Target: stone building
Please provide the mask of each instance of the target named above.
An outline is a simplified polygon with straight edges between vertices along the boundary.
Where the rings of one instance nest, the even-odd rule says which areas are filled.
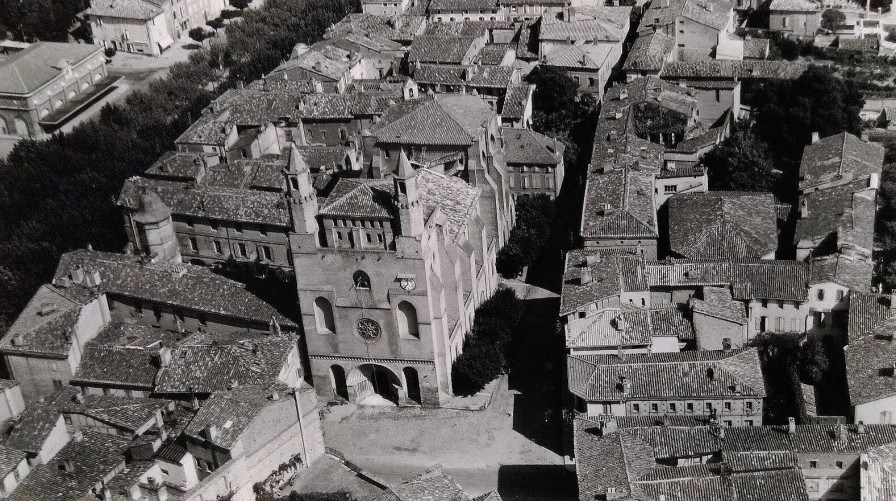
[[[569,390],[576,398],[575,409],[593,417],[618,416],[698,416],[726,427],[762,425],[763,402],[766,392],[758,355],[755,349],[744,350],[614,355],[570,355],[567,360],[567,371]]]
[[[36,42],[0,61],[0,155],[5,156],[16,142],[22,138],[45,139],[58,125],[78,112],[91,94],[95,94],[99,86],[103,86],[107,73],[104,56],[100,48],[88,45],[47,42]]]
[[[885,501],[896,497],[896,443],[890,443],[869,450],[862,453],[860,459],[861,470],[860,475],[862,501]]]
[[[726,427],[712,426],[654,426],[634,425],[626,428],[615,422],[601,423],[578,418],[575,423],[575,450],[581,500],[607,499],[625,499],[634,492],[653,500],[666,498],[693,501],[708,499],[734,499],[774,493],[774,500],[801,501],[825,499],[859,499],[861,478],[867,478],[865,467],[859,458],[880,446],[896,442],[896,429],[887,425],[796,425],[793,421],[783,426]]]
[[[880,145],[866,142],[846,132],[820,139],[817,133],[813,134],[812,143],[805,147],[801,161],[800,170],[798,213],[794,241],[798,259],[836,253],[841,253],[870,262],[874,237],[873,232],[884,152]]]
[[[224,0],[111,0],[92,4],[85,12],[89,21],[94,42],[104,48],[113,48],[120,51],[157,56],[194,28],[205,26],[206,22],[220,16],[222,10],[230,5]]]
[[[438,405],[451,394],[450,368],[470,327],[474,308],[491,294],[497,284],[493,258],[497,249],[496,228],[484,218],[480,191],[457,178],[426,169],[415,171],[403,149],[398,152],[399,166],[389,180],[339,180],[327,200],[319,202],[310,185],[307,168],[297,164],[289,167],[290,193],[297,229],[291,237],[298,284],[299,302],[315,386],[320,395],[360,401],[374,393],[399,404]]]
[[[509,185],[511,192],[516,196],[529,196],[544,194],[553,199],[559,195],[565,175],[564,153],[565,145],[560,141],[527,129],[504,128],[502,132],[507,165]]]
[[[822,3],[809,0],[774,0],[768,5],[769,17],[769,30],[798,38],[812,40],[821,26],[822,11],[824,7]]]
[[[734,32],[735,24],[735,2],[728,0],[717,1],[695,0],[663,0],[659,2],[652,2],[645,11],[638,29],[639,37],[653,33],[661,33],[673,39],[677,60],[688,61],[711,59],[719,42]]]

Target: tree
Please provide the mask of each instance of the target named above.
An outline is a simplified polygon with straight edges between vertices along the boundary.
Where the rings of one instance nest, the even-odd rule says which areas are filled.
[[[505,288],[497,290],[492,297],[481,304],[475,312],[474,323],[463,345],[463,350],[452,366],[452,381],[454,393],[461,395],[472,395],[479,391],[507,368],[508,352],[511,346],[511,339],[524,313],[524,306],[513,289]]]
[[[823,137],[846,131],[857,135],[861,133],[862,123],[859,113],[864,104],[864,98],[853,80],[837,78],[832,68],[811,65],[798,79],[791,81],[775,80],[753,86],[744,101],[753,103],[756,119],[755,133],[765,141],[775,159],[775,164],[782,173],[776,194],[782,199],[793,200],[797,191],[800,158],[805,145],[809,143],[812,132],[818,132]]]
[[[247,8],[250,2],[250,0],[229,0],[230,5],[237,9],[241,11]]]
[[[224,27],[224,22],[222,18],[221,17],[217,17],[208,21],[207,22],[206,24],[214,30],[216,31]]]
[[[773,158],[766,143],[759,138],[749,126],[739,123],[735,127],[731,135],[720,145],[709,152],[704,156],[703,161],[708,170],[711,190],[756,191],[772,191],[776,177]]]
[[[188,33],[189,37],[197,42],[201,43],[206,39],[211,37],[213,35],[202,27],[196,27],[191,29]]]
[[[844,13],[838,9],[828,9],[822,12],[821,25],[822,28],[830,31],[835,31],[846,22],[846,17]]]
[[[512,230],[504,247],[499,250],[496,263],[499,272],[506,278],[512,278],[518,276],[524,267],[532,263],[538,256],[542,248],[550,235],[554,216],[554,204],[548,195],[540,194],[532,197],[519,197],[516,202],[516,212],[517,216],[516,225]]]

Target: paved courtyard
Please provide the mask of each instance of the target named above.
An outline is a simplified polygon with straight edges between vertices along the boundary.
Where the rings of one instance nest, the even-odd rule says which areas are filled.
[[[490,406],[484,411],[469,411],[383,407],[359,407],[347,404],[331,407],[324,419],[324,432],[328,446],[341,452],[350,460],[374,476],[389,484],[397,483],[435,464],[442,464],[445,470],[473,496],[497,489],[505,500],[575,499],[575,487],[570,492],[571,478],[565,472],[561,455],[534,442],[514,429],[514,406],[519,397],[518,392],[509,390],[505,377],[498,386]]]

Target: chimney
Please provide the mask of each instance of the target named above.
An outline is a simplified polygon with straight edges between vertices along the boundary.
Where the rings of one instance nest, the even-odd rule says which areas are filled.
[[[15,333],[12,338],[12,345],[15,346],[22,346],[24,343],[24,337],[22,333]]]
[[[820,133],[817,131],[813,132],[812,131],[811,139],[811,143],[813,144],[817,143],[820,139]]]
[[[736,394],[740,394],[742,393],[742,389],[740,383],[734,383],[733,388],[734,393]]]
[[[601,262],[601,258],[600,254],[588,254],[590,255],[586,255],[586,266],[590,267],[595,265]]]
[[[618,425],[614,417],[608,421],[601,421],[600,424],[601,434],[606,435],[618,431]]]
[[[239,382],[235,379],[231,379],[228,385],[228,389],[230,389],[231,390],[239,387]]]
[[[208,425],[203,431],[206,439],[210,441],[214,441],[218,435],[218,431],[216,425]]]
[[[77,284],[81,284],[85,277],[84,271],[82,267],[78,266],[71,271],[71,278],[73,282]]]
[[[808,217],[809,213],[808,204],[806,199],[805,198],[801,200],[800,205],[800,219],[804,219]]]
[[[172,351],[170,347],[166,346],[162,346],[159,350],[157,356],[160,367],[168,367],[170,364],[172,356]]]
[[[94,270],[86,275],[86,285],[89,287],[97,287],[101,282],[101,276],[99,270]]]
[[[79,430],[73,433],[72,438],[75,442],[82,442],[84,437],[83,436],[83,432]]]
[[[580,285],[586,285],[591,283],[593,279],[591,269],[587,267],[581,270],[580,279]]]
[[[38,316],[44,317],[48,316],[55,312],[58,308],[55,302],[43,302],[38,312]]]
[[[628,97],[628,93],[627,89],[622,89],[620,92],[619,96],[619,100],[623,101],[627,99]]]
[[[78,391],[78,392],[74,394],[73,399],[74,402],[79,404],[83,404],[84,402],[84,396],[82,391]]]
[[[194,396],[193,396],[191,400],[191,408],[194,410],[199,410],[200,406],[200,403],[198,398]]]
[[[866,428],[864,422],[860,420],[857,424],[857,433],[863,435],[866,433]]]
[[[273,391],[270,396],[269,399],[272,401],[279,401],[280,399],[280,395],[278,391]]]
[[[793,417],[788,417],[788,430],[787,428],[788,434],[795,434],[796,429],[795,418]]]
[[[70,458],[65,458],[60,461],[58,466],[59,470],[68,473],[73,473],[75,468],[73,462]]]
[[[708,378],[712,381],[716,380],[715,379],[715,377],[714,368],[710,367],[709,366],[706,370],[706,374]]]

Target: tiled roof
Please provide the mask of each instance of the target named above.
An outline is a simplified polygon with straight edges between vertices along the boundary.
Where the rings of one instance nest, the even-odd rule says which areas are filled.
[[[141,193],[148,191],[156,193],[170,210],[175,214],[215,220],[263,224],[285,227],[291,227],[289,210],[283,194],[280,190],[274,191],[252,189],[252,182],[256,175],[249,177],[239,176],[246,181],[247,186],[216,186],[209,183],[213,178],[220,176],[211,176],[199,184],[168,181],[143,177],[134,177],[126,180],[118,199],[118,204],[137,211]],[[226,174],[226,170],[231,169],[231,175],[241,164],[237,163],[222,164],[217,173]],[[283,165],[270,164],[270,167],[282,169]],[[258,174],[260,169],[252,172]]]
[[[835,241],[838,247],[847,243],[870,252],[873,247],[874,235],[873,231],[876,208],[874,192],[868,189],[867,180],[858,180],[850,183],[802,194],[800,198],[800,210],[804,205],[808,212],[807,216],[797,219],[794,241],[808,240],[819,243],[833,235],[837,237]]]
[[[4,477],[12,471],[17,468],[20,463],[25,460],[27,456],[25,452],[4,445],[0,445],[0,477]]]
[[[411,45],[409,55],[409,62],[458,64],[464,63],[464,57],[470,53],[472,47],[476,41],[476,37],[440,36],[425,35],[416,37]]]
[[[847,378],[849,389],[849,398],[852,406],[860,405],[896,395],[896,378],[893,371],[893,365],[896,360],[896,345],[892,337],[896,325],[891,318],[882,322],[873,329],[871,333],[855,340],[851,340],[849,345],[844,348],[845,353]]]
[[[670,336],[685,340],[695,338],[693,326],[678,307],[673,306],[647,309],[624,308],[620,310],[604,310],[581,321],[575,319],[576,323],[582,322],[588,324],[583,327],[576,327],[573,332],[567,335],[566,346],[570,349],[614,348],[618,346],[650,345],[652,337]]]
[[[322,216],[349,217],[371,217],[384,219],[393,217],[397,208],[393,200],[392,182],[385,180],[373,180],[351,179],[341,178],[337,183],[317,213]]]
[[[125,465],[124,451],[131,442],[129,438],[106,434],[83,429],[81,441],[72,439],[47,465],[38,465],[21,482],[7,499],[11,501],[30,501],[36,499],[51,501],[66,501],[80,499],[94,494],[90,491]],[[70,472],[62,465],[69,460]]]
[[[823,7],[820,3],[809,0],[772,0],[768,7],[769,11],[803,12],[820,12]]]
[[[157,351],[126,347],[101,345],[91,342],[85,346],[81,361],[77,371],[73,378],[73,384],[81,383],[92,385],[119,385],[150,390],[153,388],[158,368],[155,358]]]
[[[767,39],[752,38],[743,40],[743,58],[761,59],[765,59],[769,56],[770,41]]]
[[[692,306],[694,313],[699,313],[717,317],[744,325],[748,320],[746,315],[745,306],[741,303],[733,299],[731,292],[728,288],[722,287],[703,287],[703,299],[691,298],[690,302]]]
[[[516,43],[487,43],[479,53],[477,60],[479,64],[486,65],[498,65],[503,61],[504,57],[508,51],[515,54],[517,45]]]
[[[437,465],[410,479],[390,488],[372,499],[374,501],[501,501],[500,495],[493,491],[474,498],[466,494],[461,486],[448,475],[443,473],[441,465]]]
[[[26,95],[36,91],[44,85],[62,74],[67,60],[73,66],[78,64],[102,50],[99,46],[88,44],[46,42],[37,42],[20,51],[12,54],[6,59],[0,62],[0,93],[19,95]]]
[[[333,81],[338,81],[346,74],[359,62],[361,55],[329,44],[329,40],[317,44],[283,62],[268,74],[267,78],[277,78],[282,74],[289,76],[292,71],[298,69],[303,70]]]
[[[273,317],[283,326],[295,326],[294,322],[248,290],[244,284],[220,276],[205,267],[187,264],[176,264],[156,263],[142,264],[139,256],[83,250],[78,250],[63,254],[56,271],[56,278],[65,276],[79,266],[89,271],[98,270],[102,279],[99,290],[112,294],[168,304],[172,306],[267,324]]]
[[[639,71],[658,72],[662,69],[668,57],[675,47],[675,43],[674,39],[660,32],[656,32],[639,35],[635,40],[622,68],[628,71],[635,70]]]
[[[380,142],[390,144],[438,146],[467,146],[472,144],[473,139],[478,137],[496,113],[484,101],[476,96],[447,94],[438,96],[434,99],[399,104],[388,111],[372,131]]]
[[[297,341],[289,335],[269,335],[231,334],[226,340],[219,334],[196,333],[172,350],[170,365],[161,369],[158,375],[156,393],[209,393],[225,390],[234,385],[270,385],[277,380],[291,353],[297,346]]]
[[[875,53],[879,50],[880,42],[877,36],[869,36],[864,38],[838,37],[838,49],[843,51],[860,52],[871,52]]]
[[[484,10],[497,10],[498,6],[498,0],[431,0],[429,8],[431,12],[449,11]]]
[[[562,160],[565,147],[562,142],[528,129],[503,128],[504,148],[508,164],[543,165],[557,166]]]
[[[345,33],[358,32],[366,32],[387,38],[394,41],[408,43],[414,40],[415,36],[422,32],[427,22],[426,16],[420,15],[402,15],[395,18],[357,13],[352,13],[345,17],[327,31],[327,37],[331,38]]]
[[[562,315],[568,314],[592,303],[626,292],[647,290],[647,284],[641,257],[630,254],[617,255],[584,249],[571,250],[567,255],[562,287],[560,313]],[[587,276],[590,280],[582,281],[583,275]]]
[[[37,455],[43,447],[44,443],[56,425],[65,426],[62,422],[60,413],[51,405],[42,403],[36,403],[27,407],[13,427],[10,433],[5,445],[21,450],[33,455]]]
[[[569,68],[597,70],[603,67],[612,49],[608,45],[571,45],[556,49],[550,52],[543,58],[542,63],[547,66],[551,66]]]
[[[748,260],[702,259],[672,260],[646,262],[645,273],[650,287],[676,287],[701,285],[732,286],[732,298],[739,300],[766,299],[802,301],[807,300],[808,288],[808,265],[802,261],[779,260]]]
[[[867,291],[871,289],[873,265],[861,260],[857,260],[841,254],[819,257],[810,260],[810,285],[829,282],[833,282],[860,291]]]
[[[176,144],[187,143],[214,145],[218,145],[223,146],[226,140],[230,136],[232,128],[235,126],[235,121],[231,119],[231,111],[226,109],[219,111],[213,108],[205,110],[200,117],[189,126],[175,141]]]
[[[804,425],[795,427],[794,433],[788,433],[786,426],[743,427],[721,428],[710,426],[694,427],[660,426],[601,431],[598,423],[581,418],[574,421],[574,440],[578,465],[579,488],[582,499],[590,499],[611,492],[623,495],[631,494],[634,499],[657,499],[660,494],[681,501],[715,501],[723,499],[764,500],[769,493],[774,493],[774,499],[786,501],[808,501],[804,480],[797,466],[797,454],[858,454],[892,442],[896,439],[894,428],[888,425],[867,425],[861,435],[854,426]],[[696,457],[703,455],[714,455],[723,462],[679,467],[664,466],[675,459]]]
[[[765,387],[757,351],[752,349],[724,352],[688,352],[626,355],[621,358],[615,355],[570,355],[567,359],[569,387],[572,393],[587,401],[621,401],[645,399],[652,399],[725,397],[730,398],[765,397]],[[624,390],[623,379],[628,386],[627,394]]]
[[[590,41],[594,43],[605,42],[620,42],[628,35],[624,27],[628,26],[631,14],[631,7],[617,7],[591,6],[589,7],[575,7],[575,20],[571,22],[564,21],[548,16],[543,17],[539,33],[540,41]]]
[[[508,66],[491,66],[473,65],[465,66],[438,64],[421,64],[419,68],[414,70],[413,78],[418,84],[464,86],[473,87],[506,89],[511,83],[515,68]]]
[[[844,183],[867,178],[872,175],[880,176],[884,160],[884,148],[876,143],[866,142],[851,134],[845,132],[827,137],[806,146],[803,151],[800,167],[800,190],[807,190],[823,184],[833,182]]]
[[[896,443],[892,443],[873,448],[866,452],[867,457],[873,461],[877,462],[884,471],[882,475],[889,476],[890,481],[884,481],[879,484],[881,490],[877,491],[882,495],[882,499],[891,499],[896,498],[896,485],[894,485],[892,480],[894,475],[896,475]]]
[[[735,192],[710,192],[697,194],[683,194],[672,197],[668,200],[670,247],[673,252],[683,257],[698,258],[758,258],[774,253],[778,246],[775,204],[774,197],[769,193]]]
[[[71,396],[54,404],[57,410],[66,414],[78,414],[86,416],[120,429],[125,429],[132,433],[136,432],[148,422],[154,420],[159,412],[173,407],[173,402],[166,400],[158,399],[110,396],[102,395],[84,395],[81,403],[74,399],[75,390],[70,390],[65,394]]]
[[[878,294],[856,290],[850,291],[849,302],[849,314],[848,339],[850,344],[862,337],[872,333],[875,328],[886,320],[893,317],[896,312],[896,303],[890,294]]]
[[[582,233],[583,238],[636,238],[650,239],[658,237],[656,214],[653,204],[653,180],[650,172],[626,166],[596,175],[589,175],[586,186],[586,202],[583,210]]]
[[[298,115],[307,120],[324,119],[351,119],[356,117],[380,115],[399,100],[397,96],[379,93],[374,94],[360,93],[352,94],[312,94],[303,96],[299,110]]]
[[[508,87],[501,112],[502,118],[513,120],[518,120],[522,118],[531,93],[534,89],[534,85],[522,83],[520,84],[513,84]]]
[[[417,174],[420,197],[425,206],[427,218],[438,207],[446,217],[445,226],[446,233],[451,240],[458,235],[478,206],[479,198],[479,189],[472,186],[459,178],[445,175],[426,169],[420,169]]]
[[[63,359],[68,357],[70,347],[69,336],[79,318],[80,307],[88,302],[90,294],[85,298],[85,291],[70,291],[51,285],[43,285],[35,294],[0,341],[0,350],[6,353],[29,353]]]
[[[163,9],[142,0],[106,0],[92,3],[85,13],[87,15],[116,18],[125,19],[150,20],[164,13]]]
[[[683,17],[703,25],[720,30],[726,25],[729,15],[734,8],[734,2],[729,0],[671,0],[662,2],[652,2],[643,15],[639,31],[645,32],[653,29],[657,26],[661,27],[675,23],[679,17]]]
[[[701,60],[703,61],[680,62],[672,62],[665,64],[660,76],[667,79],[708,78],[717,79],[721,78],[732,79],[783,79],[790,80],[795,79],[804,73],[808,66],[804,63],[784,61],[748,60],[739,61],[731,60]]]
[[[228,450],[239,440],[246,429],[266,406],[276,401],[271,398],[272,392],[277,392],[280,399],[291,398],[285,392],[286,388],[281,385],[272,386],[264,385],[262,386],[245,386],[225,391],[217,391],[203,402],[199,410],[184,431],[186,435],[202,440],[206,440],[205,430],[212,426],[216,427],[217,433],[211,441],[214,445]]]

